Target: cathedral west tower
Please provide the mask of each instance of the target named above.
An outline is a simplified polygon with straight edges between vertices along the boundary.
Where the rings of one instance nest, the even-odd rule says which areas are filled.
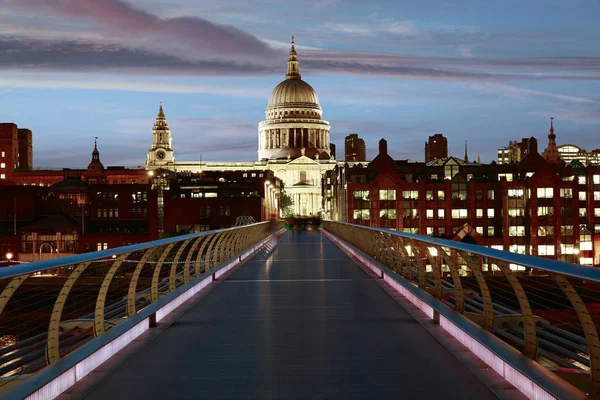
[[[152,130],[153,136],[152,146],[148,153],[147,158],[146,167],[161,167],[174,164],[174,156],[171,144],[171,133],[166,120],[161,101],[155,123]]]
[[[297,54],[295,48],[293,36],[289,55],[286,79],[276,86],[271,93],[265,113],[266,119],[259,124],[258,160],[279,159],[295,159],[303,155],[311,158],[330,159],[330,127],[328,122],[322,119],[322,112],[316,92],[310,85],[301,79]]]

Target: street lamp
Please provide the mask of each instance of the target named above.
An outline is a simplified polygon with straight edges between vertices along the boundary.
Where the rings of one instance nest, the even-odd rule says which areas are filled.
[[[10,261],[13,257],[13,253],[11,252],[7,252],[5,256],[8,261]]]

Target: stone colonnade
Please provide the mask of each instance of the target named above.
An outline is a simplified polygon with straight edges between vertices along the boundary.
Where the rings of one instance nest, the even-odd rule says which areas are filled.
[[[317,216],[321,208],[321,200],[320,193],[291,193],[291,196],[294,202],[294,211],[296,215],[301,216],[311,216],[309,215]]]
[[[325,129],[301,128],[282,128],[278,129],[266,129],[260,132],[259,139],[260,137],[259,149],[265,149],[294,148],[313,148],[329,150],[330,137],[329,131]]]

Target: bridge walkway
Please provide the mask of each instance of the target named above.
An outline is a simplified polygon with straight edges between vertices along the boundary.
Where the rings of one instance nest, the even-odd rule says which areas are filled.
[[[291,231],[283,235],[277,247],[270,253],[262,252],[241,266],[206,294],[200,296],[165,329],[146,342],[116,364],[112,362],[111,373],[92,374],[63,394],[59,399],[299,399],[466,399],[496,399],[492,392],[414,319],[368,275],[320,232]]]

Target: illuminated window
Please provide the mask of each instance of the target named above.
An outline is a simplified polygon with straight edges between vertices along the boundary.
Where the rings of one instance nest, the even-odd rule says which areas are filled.
[[[483,209],[476,209],[476,218],[483,218]]]
[[[593,249],[592,244],[592,237],[590,232],[585,225],[581,225],[580,228],[580,250],[584,251],[591,250]]]
[[[487,228],[487,232],[489,237],[493,237],[495,234],[495,227],[493,226],[488,226]],[[501,248],[500,248],[501,250],[503,249]]]
[[[418,200],[418,191],[416,190],[410,190],[406,191],[402,191],[403,199],[408,200]]]
[[[600,184],[600,175],[593,175],[593,183],[596,184]]]
[[[549,207],[543,206],[545,207],[538,207],[537,215],[540,216],[549,216],[553,215],[553,207]]]
[[[467,218],[467,209],[452,209],[452,219],[462,219]]]
[[[563,198],[572,198],[572,189],[570,188],[561,188],[560,191],[560,197]]]
[[[515,253],[522,254],[526,254],[526,246],[524,245],[510,245],[509,247],[509,251]],[[511,269],[513,269],[512,267]]]
[[[445,209],[438,209],[438,219],[444,219],[445,217]]]
[[[538,229],[538,236],[554,236],[554,227],[552,226],[539,226]]]
[[[0,179],[4,179],[2,180],[6,179],[6,178],[5,174],[0,174]]]
[[[418,234],[419,232],[418,228],[403,228],[402,232],[403,231],[405,233]]]
[[[585,201],[586,199],[586,192],[580,191],[579,194],[579,200],[581,201]]]
[[[4,158],[5,157],[5,153],[3,150],[1,153],[1,157]]]
[[[6,168],[6,164],[4,163],[0,163],[0,168]]]
[[[481,226],[477,226],[476,229],[476,231],[478,234],[483,236],[483,227]]]
[[[433,219],[434,217],[434,210],[432,209],[427,209],[426,212],[426,218],[429,219]]]
[[[514,237],[524,237],[525,235],[525,227],[523,226],[510,226],[509,229],[509,236]]]
[[[553,188],[538,188],[537,191],[537,197],[540,198],[553,198]]]
[[[579,216],[581,217],[585,217],[587,214],[587,209],[585,208],[579,208]]]
[[[575,248],[573,244],[566,244],[562,243],[560,244],[561,250],[561,254],[575,254]]]
[[[354,210],[353,215],[354,219],[357,220],[369,220],[370,218],[370,210],[368,209],[360,209],[358,210]]]
[[[434,234],[434,227],[426,227],[426,235],[429,236],[433,236]]]
[[[524,215],[524,209],[522,208],[510,208],[512,209],[508,209],[508,216],[511,217],[523,217]]]
[[[428,201],[432,201],[434,200],[434,196],[433,191],[426,191],[426,200]]]
[[[487,191],[487,199],[490,200],[494,200],[495,197],[494,190],[490,189],[488,190]]]
[[[438,201],[442,201],[445,200],[445,191],[443,190],[439,190],[437,191]]]
[[[403,218],[406,219],[417,219],[418,217],[418,209],[412,208],[414,209],[404,209],[403,212]]]
[[[488,210],[487,208],[487,214],[488,218],[493,218],[495,215],[495,210],[493,208],[489,208]]]
[[[508,189],[508,197],[511,198],[522,198],[524,193],[523,189]]]
[[[396,191],[394,190],[380,190],[379,193],[379,199],[382,200],[396,200]]]
[[[381,209],[380,212],[380,218],[383,219],[396,219],[396,209]]]
[[[555,249],[553,245],[539,245],[538,248],[538,255],[541,256],[551,256],[555,255]]]
[[[561,235],[564,236],[572,236],[573,234],[573,226],[571,225],[565,225],[561,226]]]
[[[367,190],[356,190],[352,193],[354,193],[354,199],[362,200],[363,201],[369,201],[369,191]]]

